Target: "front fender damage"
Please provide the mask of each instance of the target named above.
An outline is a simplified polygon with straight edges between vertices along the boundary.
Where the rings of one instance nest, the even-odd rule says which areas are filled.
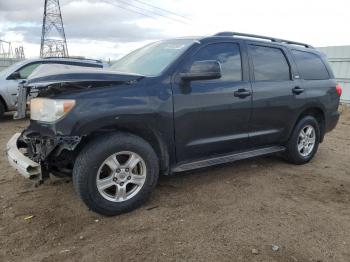
[[[22,133],[22,134],[18,142],[18,147],[25,149],[27,156],[33,161],[40,164],[42,172],[39,178],[40,181],[43,181],[49,177],[49,173],[53,171],[53,164],[58,170],[67,164],[68,160],[61,156],[64,155],[68,155],[74,151],[81,141],[83,137],[77,136],[61,136],[57,135],[52,137],[44,136],[40,135],[39,133],[27,130]]]

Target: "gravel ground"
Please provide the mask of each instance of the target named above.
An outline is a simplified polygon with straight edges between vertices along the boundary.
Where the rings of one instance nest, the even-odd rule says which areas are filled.
[[[73,189],[71,181],[64,179],[53,179],[36,189],[31,182],[19,176],[8,164],[4,154],[0,154],[0,218],[0,261],[185,261],[350,261],[350,113],[345,110],[336,129],[327,135],[313,161],[303,166],[296,166],[288,164],[276,157],[268,157],[244,161],[220,167],[183,174],[171,177],[161,177],[159,183],[147,204],[133,212],[116,217],[106,218],[91,212],[80,202]],[[27,121],[13,121],[9,115],[0,121],[0,147],[4,149],[6,143],[13,133],[19,131],[27,125]],[[272,244],[279,247],[277,251],[272,251]]]

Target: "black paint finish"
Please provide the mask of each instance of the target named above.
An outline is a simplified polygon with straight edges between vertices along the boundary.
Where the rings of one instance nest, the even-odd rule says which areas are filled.
[[[339,97],[336,92],[336,83],[330,68],[322,55],[314,49],[279,43],[273,43],[227,36],[215,36],[200,39],[196,42],[164,71],[159,76],[147,77],[136,75],[111,74],[102,72],[87,74],[64,74],[39,78],[30,80],[32,85],[47,82],[59,86],[46,88],[45,96],[57,99],[76,99],[76,106],[64,119],[52,124],[31,121],[26,133],[38,133],[43,137],[68,136],[80,136],[83,141],[110,131],[127,131],[140,136],[151,143],[159,156],[162,170],[170,170],[174,167],[197,161],[269,146],[283,146],[287,141],[291,132],[299,117],[306,112],[318,112],[324,119],[324,132],[328,132],[335,127],[339,117],[337,110],[339,103]],[[219,79],[189,81],[182,79],[181,75],[197,52],[209,45],[222,43],[231,44],[239,47],[241,58],[241,80]],[[290,68],[290,79],[274,81],[255,81],[253,59],[248,45],[256,45],[281,49]],[[303,80],[295,62],[291,49],[306,51],[321,57],[330,75],[330,80]],[[234,57],[226,56],[223,63]]]

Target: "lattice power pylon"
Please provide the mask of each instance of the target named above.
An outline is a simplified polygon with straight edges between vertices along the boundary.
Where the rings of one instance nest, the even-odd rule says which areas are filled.
[[[0,40],[0,58],[6,59],[7,58],[13,58],[13,52],[11,42],[7,42],[7,41]]]
[[[44,14],[43,18],[42,33],[41,42],[40,57],[68,57],[68,52],[66,40],[63,23],[60,7],[59,0],[45,0]]]
[[[25,59],[24,51],[23,46],[20,46],[14,48],[15,52],[13,52],[12,43],[7,41],[1,40],[0,38],[0,59]]]
[[[23,46],[18,46],[20,47],[16,47],[15,50],[15,58],[21,59],[25,59],[24,49]]]

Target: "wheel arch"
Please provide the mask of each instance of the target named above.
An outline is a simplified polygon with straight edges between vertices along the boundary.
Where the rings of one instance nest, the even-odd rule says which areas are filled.
[[[1,102],[4,106],[5,110],[6,113],[8,110],[8,108],[5,100],[0,93],[0,104]]]
[[[299,116],[295,122],[293,127],[293,131],[294,129],[297,124],[303,117],[308,116],[312,116],[316,119],[319,124],[320,132],[320,142],[322,142],[324,138],[325,132],[325,113],[323,109],[321,107],[317,106],[312,106],[303,110],[299,115]]]
[[[161,174],[169,174],[170,158],[168,148],[164,140],[159,132],[148,126],[132,125],[117,125],[101,127],[91,132],[87,135],[83,137],[81,144],[76,148],[80,151],[82,147],[90,141],[104,134],[112,132],[119,132],[132,134],[139,137],[143,139],[151,145],[157,156],[159,160],[159,165]]]

